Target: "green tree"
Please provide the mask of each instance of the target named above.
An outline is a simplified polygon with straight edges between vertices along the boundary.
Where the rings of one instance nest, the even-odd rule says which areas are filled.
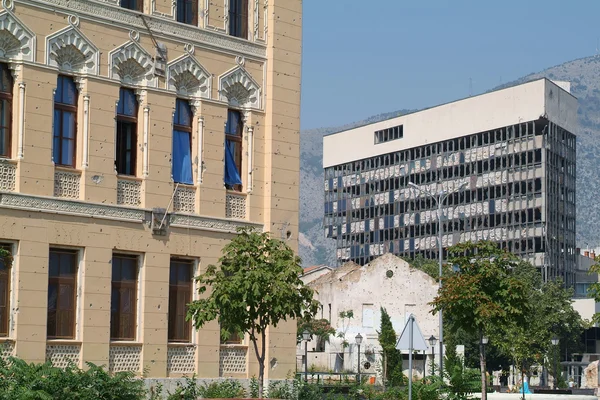
[[[331,325],[327,319],[321,319],[307,318],[303,316],[297,319],[297,343],[300,343],[302,340],[302,336],[304,331],[308,331],[317,341],[317,348],[321,344],[328,342],[331,335],[335,335],[336,331]]]
[[[563,348],[575,350],[578,345],[580,336],[584,328],[584,323],[579,314],[573,309],[572,302],[573,293],[572,289],[565,289],[562,280],[544,282],[539,271],[529,263],[523,261],[515,266],[513,275],[524,283],[528,304],[525,324],[518,321],[510,321],[502,327],[497,327],[493,335],[504,353],[512,358],[523,376],[529,373],[529,367],[535,363],[545,365],[545,360],[549,360],[553,376],[557,377],[559,373],[555,367],[555,348],[550,344],[553,337],[559,338]]]
[[[319,307],[319,303],[313,299],[313,290],[304,284],[299,277],[302,273],[301,260],[284,242],[270,237],[268,233],[261,233],[248,228],[240,228],[235,238],[223,248],[223,255],[219,260],[220,268],[214,265],[209,265],[206,271],[196,278],[202,298],[189,304],[187,319],[192,320],[195,328],[199,329],[209,321],[218,320],[223,338],[227,338],[231,333],[248,334],[256,355],[259,366],[259,396],[262,397],[263,391],[266,348],[267,344],[266,332],[270,326],[276,327],[279,322],[300,317],[311,318],[315,315]]]
[[[588,290],[588,296],[594,299],[596,303],[600,303],[600,281],[591,284]],[[595,264],[591,266],[589,270],[589,274],[598,274],[600,277],[600,255],[595,257]],[[600,323],[600,313],[595,313],[592,321],[595,325]]]
[[[381,322],[380,331],[378,331],[378,339],[383,352],[384,366],[384,372],[388,385],[393,387],[402,385],[404,382],[402,363],[402,356],[399,350],[396,349],[397,337],[391,321],[390,317],[385,308],[381,307]]]
[[[486,366],[484,349],[481,339],[484,335],[488,335],[494,326],[503,326],[510,321],[522,321],[527,312],[528,300],[524,291],[525,285],[512,274],[512,269],[520,261],[515,255],[499,249],[495,243],[487,241],[483,241],[476,243],[461,243],[449,249],[449,263],[459,271],[443,278],[443,284],[432,304],[434,314],[441,310],[453,320],[452,329],[461,328],[467,332],[477,334],[480,340],[480,360],[482,391],[482,400],[486,400]]]

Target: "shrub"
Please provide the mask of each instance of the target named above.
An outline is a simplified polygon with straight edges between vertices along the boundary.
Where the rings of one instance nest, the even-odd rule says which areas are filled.
[[[0,400],[26,399],[31,400],[111,400],[115,399],[130,400],[138,400],[145,399],[147,393],[141,380],[137,379],[130,373],[120,373],[112,375],[101,367],[88,363],[88,370],[84,371],[72,365],[64,369],[53,367],[50,363],[38,364],[29,364],[19,358],[9,358],[9,360],[0,359]]]
[[[277,381],[269,383],[268,396],[269,398],[287,400],[297,400],[299,397],[300,387],[302,384],[297,380],[286,380],[284,381]]]
[[[239,381],[231,380],[224,380],[226,381],[213,382],[209,384],[205,384],[198,388],[198,394],[203,398],[235,398],[244,397],[245,393],[244,389],[242,385]],[[195,400],[197,397],[195,398],[189,398]]]

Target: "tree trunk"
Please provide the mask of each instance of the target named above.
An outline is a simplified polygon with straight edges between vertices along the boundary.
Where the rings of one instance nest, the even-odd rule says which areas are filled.
[[[259,360],[259,368],[258,389],[258,398],[261,399],[263,398],[264,382],[264,360]]]
[[[486,369],[485,348],[482,339],[484,334],[480,333],[480,360],[481,376],[482,390],[481,395],[482,393],[481,400],[487,400],[487,382]]]

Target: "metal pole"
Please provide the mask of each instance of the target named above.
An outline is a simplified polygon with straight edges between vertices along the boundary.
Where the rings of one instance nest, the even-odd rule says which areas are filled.
[[[360,362],[360,344],[356,345],[358,346],[358,383],[361,384],[361,379]]]
[[[408,396],[408,400],[412,400],[412,389],[413,369],[412,363],[413,341],[413,326],[414,316],[411,314],[409,318],[409,377]]]
[[[435,359],[434,346],[432,346],[431,349],[431,374],[429,375],[433,376],[434,374],[434,367]]]
[[[442,268],[443,258],[442,235],[442,225],[441,221],[442,217],[442,196],[440,193],[437,200],[438,204],[438,253],[439,271],[439,289],[441,292],[442,286],[442,275],[443,271]],[[439,369],[440,377],[443,381],[443,343],[444,339],[443,334],[443,318],[442,311],[440,308],[439,315],[439,358],[440,356]]]
[[[306,383],[307,381],[307,345],[308,341],[305,340],[305,349],[304,366],[304,379]]]
[[[558,357],[559,351],[558,346],[555,346],[555,372],[554,389],[557,389],[558,387],[558,382],[559,382],[558,378],[560,375],[559,370],[559,366]]]

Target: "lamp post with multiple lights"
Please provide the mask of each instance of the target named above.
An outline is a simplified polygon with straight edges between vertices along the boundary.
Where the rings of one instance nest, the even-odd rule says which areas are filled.
[[[442,226],[441,222],[442,214],[442,207],[443,203],[450,193],[443,190],[437,193],[433,193],[423,190],[411,181],[407,184],[412,188],[433,199],[437,202],[437,211],[438,217],[437,221],[438,239],[438,252],[439,274],[439,288],[442,289],[443,259],[442,232]],[[440,358],[439,369],[440,376],[443,380],[443,317],[442,310],[439,310],[439,356]],[[468,184],[468,182],[464,182],[458,187],[458,192],[462,191]]]

